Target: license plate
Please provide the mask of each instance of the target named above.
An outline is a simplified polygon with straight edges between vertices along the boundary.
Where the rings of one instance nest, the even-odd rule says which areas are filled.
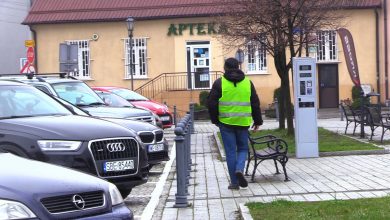
[[[170,119],[170,117],[168,116],[162,116],[159,118],[163,121],[169,121]]]
[[[156,152],[164,150],[164,145],[162,144],[156,144],[154,145],[149,145],[149,152]]]
[[[125,170],[134,169],[134,161],[132,160],[124,160],[124,161],[106,162],[104,164],[104,172],[117,171],[121,171]]]

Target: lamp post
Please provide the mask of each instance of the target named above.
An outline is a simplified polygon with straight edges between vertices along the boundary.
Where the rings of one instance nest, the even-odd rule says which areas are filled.
[[[133,55],[132,42],[133,33],[134,25],[134,19],[132,17],[128,17],[126,20],[128,32],[129,41],[129,71],[131,79],[131,88],[132,92],[134,90],[133,79],[133,66],[132,59]]]

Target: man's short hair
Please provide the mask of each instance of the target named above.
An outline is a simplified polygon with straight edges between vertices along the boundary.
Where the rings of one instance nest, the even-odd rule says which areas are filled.
[[[237,59],[233,58],[229,58],[225,60],[224,69],[227,70],[239,69],[239,63]]]

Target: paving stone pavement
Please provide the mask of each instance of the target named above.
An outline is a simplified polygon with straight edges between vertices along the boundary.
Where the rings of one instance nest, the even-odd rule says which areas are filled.
[[[227,189],[229,181],[226,163],[220,160],[213,134],[218,128],[208,122],[195,121],[195,132],[192,136],[192,149],[191,153],[192,161],[195,165],[192,167],[188,199],[191,206],[187,208],[174,208],[176,189],[176,164],[173,163],[157,207],[154,211],[152,219],[165,220],[218,219],[239,219],[239,204],[256,201],[269,202],[278,199],[283,199],[295,201],[314,201],[338,199],[348,199],[378,197],[390,194],[390,154],[372,155],[360,155],[325,157],[302,159],[290,158],[287,164],[287,171],[290,181],[284,183],[284,175],[274,175],[275,169],[273,162],[265,161],[258,167],[254,183],[247,177],[249,184],[248,188],[233,191]],[[345,121],[340,121],[340,117],[331,119],[318,119],[318,126],[340,133],[344,133]],[[265,120],[264,125],[260,129],[269,129],[276,128],[279,124],[274,120]],[[172,129],[166,131],[172,144],[174,135]],[[374,136],[374,140],[380,138],[379,133]],[[384,140],[390,140],[390,135],[386,135]],[[348,133],[352,133],[352,129],[348,129]],[[131,194],[127,200],[132,200]],[[382,146],[388,149],[389,146]]]

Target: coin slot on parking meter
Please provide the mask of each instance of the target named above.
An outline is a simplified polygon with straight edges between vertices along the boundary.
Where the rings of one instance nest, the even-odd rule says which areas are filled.
[[[294,86],[294,99],[295,103],[294,107],[295,121],[295,132],[296,154],[296,158],[304,158],[317,157],[319,156],[318,143],[317,111],[316,71],[316,64],[314,58],[304,57],[300,57],[298,58],[293,58]]]

